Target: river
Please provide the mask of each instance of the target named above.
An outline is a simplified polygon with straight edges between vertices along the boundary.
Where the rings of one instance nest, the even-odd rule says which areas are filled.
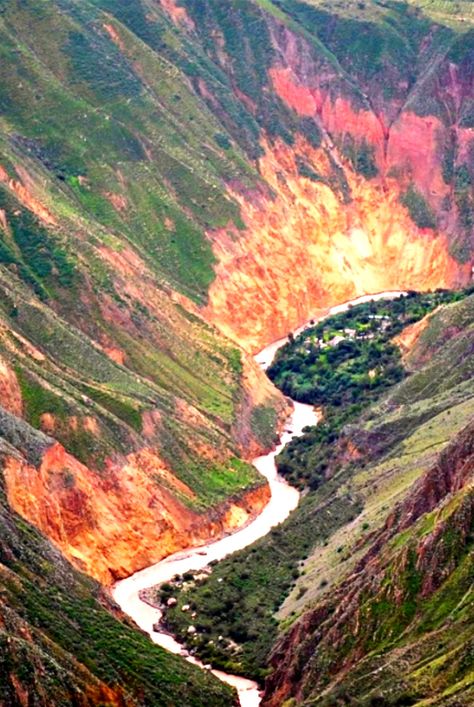
[[[112,590],[113,598],[122,609],[142,629],[149,634],[152,641],[173,653],[182,655],[190,662],[203,668],[203,664],[188,653],[186,649],[165,631],[154,630],[153,625],[159,625],[162,612],[141,600],[139,595],[142,590],[171,580],[175,575],[202,568],[214,560],[221,560],[228,555],[249,545],[266,534],[275,526],[285,520],[298,504],[300,493],[277,474],[275,458],[286,444],[294,437],[301,435],[304,427],[317,424],[318,415],[312,406],[294,402],[294,410],[287,422],[278,445],[271,453],[253,459],[253,464],[269,483],[271,494],[270,500],[261,513],[244,528],[209,544],[175,553],[155,564],[150,566],[115,584]],[[258,707],[260,700],[258,685],[253,681],[212,669],[214,675],[237,689],[241,707]],[[398,292],[387,292],[374,295],[367,295],[331,308],[326,316],[346,310],[351,305],[382,298],[392,299],[406,293]],[[287,337],[268,346],[254,357],[264,370],[271,362],[277,350],[286,343]],[[312,324],[308,324],[299,328],[295,333],[299,333]]]

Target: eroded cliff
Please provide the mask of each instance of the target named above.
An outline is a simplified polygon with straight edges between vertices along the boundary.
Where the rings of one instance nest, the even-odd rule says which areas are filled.
[[[173,394],[160,387],[154,376],[132,374],[131,369],[78,330],[65,329],[63,321],[37,301],[27,306],[21,287],[12,293],[7,280],[3,282],[6,306],[13,294],[18,310],[13,320],[3,319],[0,383],[2,391],[1,435],[17,452],[3,457],[2,466],[9,505],[53,540],[76,566],[106,584],[158,560],[173,551],[240,526],[260,511],[268,499],[268,489],[247,460],[272,444],[278,421],[278,408],[283,416],[287,406],[273,391],[253,362],[240,363],[240,352],[230,349],[231,361],[226,374],[220,366],[225,359],[215,358],[215,378],[210,394],[203,387],[202,379],[189,377],[197,390],[184,386]],[[122,337],[120,349],[124,357],[132,352]],[[122,334],[132,324],[125,315],[121,320]],[[109,305],[108,321],[118,324]],[[107,341],[116,343],[109,327]],[[197,318],[194,327],[202,326]]]
[[[63,707],[73,704],[83,707],[104,704],[120,707],[137,707],[151,704],[164,706],[173,703],[202,704],[202,694],[206,693],[206,702],[217,707],[235,704],[232,691],[212,676],[151,644],[148,637],[135,630],[123,617],[97,582],[75,570],[55,547],[31,525],[10,509],[0,479],[0,642],[2,659],[0,673],[1,688],[0,703],[6,707],[22,707],[31,703]],[[14,449],[2,441],[0,447],[1,459],[17,454]]]
[[[315,149],[304,139],[298,139],[291,148],[279,142],[272,146],[266,145],[266,155],[258,161],[261,172],[276,198],[260,192],[240,199],[247,230],[241,238],[226,229],[213,234],[214,251],[218,259],[216,278],[210,288],[207,314],[229,336],[255,352],[265,343],[279,338],[335,303],[345,302],[367,293],[412,289],[422,290],[456,286],[470,280],[471,264],[459,264],[449,253],[449,240],[444,233],[416,227],[406,210],[399,205],[400,180],[368,181],[346,168],[346,182],[351,195],[351,203],[343,204],[327,183],[331,178],[331,164],[323,148]],[[298,160],[302,160],[319,176],[316,181],[298,174]]]
[[[107,585],[161,559],[177,550],[199,544],[240,527],[262,510],[269,498],[268,486],[263,485],[251,490],[245,490],[217,504],[209,511],[200,513],[186,505],[179,497],[192,499],[194,494],[168,471],[153,451],[145,449],[130,455],[122,466],[112,464],[100,477],[65,451],[63,446],[50,440],[50,445],[36,466],[14,456],[3,457],[3,468],[7,498],[11,507],[49,537],[78,568]]]
[[[448,39],[442,26],[425,24],[415,13],[410,17],[415,26],[408,28],[402,10],[395,5],[385,16],[369,5],[355,18],[346,17],[343,10],[315,9],[300,3],[275,3],[288,14],[267,12],[260,29],[267,43],[267,74],[260,98],[248,108],[256,115],[271,92],[298,117],[296,137],[263,137],[260,142],[263,153],[256,164],[266,187],[251,191],[231,182],[229,192],[240,205],[246,230],[242,235],[229,228],[210,233],[217,258],[216,277],[209,291],[208,315],[230,335],[254,351],[271,339],[278,339],[326,306],[364,294],[397,289],[425,289],[455,286],[470,281],[473,231],[471,219],[472,201],[463,178],[472,184],[474,131],[472,125],[472,34]],[[223,36],[219,51],[209,51],[215,60],[238,84],[240,67],[230,37],[232,33],[211,2],[203,14],[204,33],[212,23]],[[412,65],[390,45],[404,41]],[[252,36],[246,38],[248,52],[257,52]],[[359,34],[365,36],[366,47],[359,46]],[[239,26],[240,17],[236,10],[232,20]],[[377,73],[370,62],[377,61]]]

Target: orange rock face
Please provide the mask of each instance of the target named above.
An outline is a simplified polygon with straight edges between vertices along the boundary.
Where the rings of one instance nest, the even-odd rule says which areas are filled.
[[[422,319],[405,328],[398,336],[393,339],[393,341],[402,351],[403,358],[405,358],[414,346],[423,332],[427,327],[435,312],[431,312]]]
[[[112,360],[120,365],[124,365],[126,360],[126,356],[124,352],[120,349],[116,347],[113,346],[109,347],[104,347],[105,352],[109,357]]]
[[[161,6],[168,14],[175,23],[179,25],[183,24],[189,29],[194,29],[194,23],[191,19],[186,11],[185,7],[181,7],[176,0],[160,0]]]
[[[126,198],[124,195],[111,192],[105,192],[104,195],[118,212],[126,211],[128,207],[128,203]]]
[[[255,352],[271,341],[277,339],[329,306],[363,295],[391,290],[424,289],[457,285],[470,279],[470,264],[461,265],[448,254],[449,242],[444,234],[416,227],[406,209],[399,203],[400,181],[390,176],[368,180],[352,171],[346,160],[344,167],[352,199],[345,204],[327,184],[304,177],[298,173],[297,159],[300,155],[323,179],[330,174],[331,167],[327,153],[323,148],[314,149],[300,137],[291,149],[282,143],[265,144],[265,155],[259,162],[260,172],[273,191],[274,197],[263,191],[242,194],[234,188],[232,196],[239,202],[247,229],[244,234],[223,229],[210,234],[218,261],[215,280],[210,290],[207,314],[227,335],[243,344],[247,350]]]
[[[239,493],[206,512],[193,510],[196,493],[174,474],[172,469],[160,457],[160,433],[164,411],[153,408],[143,413],[141,436],[126,441],[130,454],[118,453],[99,472],[78,461],[61,443],[51,440],[39,463],[29,464],[19,455],[7,454],[2,463],[6,491],[11,507],[51,539],[78,568],[105,584],[109,584],[163,558],[174,551],[204,542],[243,525],[261,511],[269,497],[269,488],[265,485]],[[222,444],[201,431],[209,429],[209,417],[189,401],[177,396],[173,403],[173,414],[177,423],[189,429],[189,450],[198,458],[224,465],[238,448],[242,456],[249,458],[263,452],[251,427],[252,412],[257,405],[275,406],[284,415],[286,403],[251,359],[243,361],[243,379],[234,416],[222,432]],[[131,250],[116,252],[104,247],[102,254],[113,264],[119,292],[130,292],[132,297],[160,315],[162,322],[177,315],[170,299],[175,298],[190,310],[191,306],[186,298],[171,294],[169,302],[157,288],[139,257]],[[60,432],[69,429],[78,433],[86,432],[98,439],[103,432],[100,419],[91,407],[90,414],[71,414],[60,417],[47,410],[40,414],[38,428],[48,436],[61,438]],[[0,388],[2,406],[19,418],[24,413],[19,385],[12,366],[0,359]],[[11,331],[1,341],[14,354],[19,351],[39,364],[47,365],[48,358],[18,332]],[[104,295],[101,301],[105,319],[127,331],[133,331],[127,310],[114,307],[114,300]],[[98,344],[107,355],[121,365],[127,363],[127,355],[116,344],[112,334],[105,334]],[[161,341],[158,335],[154,343],[159,350]],[[183,337],[192,335],[185,328]]]
[[[110,463],[107,473],[100,477],[69,454],[58,442],[47,449],[38,469],[11,456],[6,462],[4,469],[8,500],[13,509],[31,522],[49,537],[77,567],[105,584],[109,584],[163,558],[174,551],[196,544],[241,526],[262,509],[269,498],[268,486],[263,486],[252,490],[237,500],[230,499],[210,514],[198,514],[179,501],[163,486],[158,487],[153,478],[158,477],[185,497],[192,498],[191,490],[171,474],[153,451],[145,449],[129,456],[123,466]]]
[[[455,138],[459,160],[467,161],[474,137],[474,130],[455,121],[448,128],[437,115],[418,115],[399,99],[380,100],[361,91],[356,97],[352,87],[331,66],[313,63],[303,41],[280,26],[272,30],[279,60],[269,72],[269,84],[281,100],[300,117],[314,121],[314,131],[321,135],[320,148],[314,148],[300,136],[292,146],[277,141],[263,141],[264,154],[258,165],[260,174],[270,189],[246,190],[234,183],[229,185],[229,192],[239,202],[246,227],[245,233],[223,229],[209,234],[218,260],[216,280],[211,287],[207,315],[229,335],[253,352],[282,336],[327,307],[360,295],[398,289],[426,289],[457,286],[471,279],[471,263],[458,263],[451,254],[452,244],[459,236],[456,208],[452,206],[452,186],[443,180],[443,157],[446,143]],[[436,229],[418,227],[399,198],[410,186],[415,188],[437,219]],[[370,179],[356,172],[347,150],[350,145],[368,150],[375,165]],[[454,96],[456,105],[461,102],[462,79],[454,65],[443,79],[442,95]]]
[[[22,204],[31,211],[41,220],[47,224],[52,225],[56,225],[56,220],[49,210],[33,193],[34,188],[33,183],[25,169],[18,165],[16,170],[22,181],[11,179],[5,169],[0,164],[0,182],[8,183],[8,186]]]
[[[450,187],[443,181],[441,152],[443,136],[446,130],[441,120],[434,115],[420,116],[408,110],[400,112],[394,120],[382,111],[376,113],[368,110],[356,110],[348,99],[342,96],[332,97],[318,87],[311,88],[301,83],[289,67],[271,69],[270,75],[274,90],[298,115],[315,118],[326,132],[334,138],[350,135],[357,142],[364,141],[373,148],[376,163],[382,180],[389,174],[396,174],[399,184],[412,180],[434,206],[439,206],[441,199],[449,193]],[[474,129],[456,127],[455,131],[461,154],[467,151],[469,142],[474,136]],[[392,106],[387,105],[387,112],[391,111]]]
[[[6,363],[4,359],[0,357],[0,398],[2,407],[14,414],[21,417],[23,407],[21,393],[17,378],[12,368]]]

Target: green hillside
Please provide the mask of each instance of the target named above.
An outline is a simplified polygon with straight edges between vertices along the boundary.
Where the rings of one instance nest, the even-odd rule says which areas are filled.
[[[233,705],[233,693],[219,681],[150,643],[149,638],[118,617],[103,589],[92,580],[74,570],[48,542],[30,525],[9,510],[2,485],[0,492],[0,609],[1,623],[0,634],[1,656],[0,662],[1,704],[10,707],[27,704],[73,705],[162,705],[177,704],[201,705],[204,690],[208,705]],[[2,442],[1,457],[12,452]]]

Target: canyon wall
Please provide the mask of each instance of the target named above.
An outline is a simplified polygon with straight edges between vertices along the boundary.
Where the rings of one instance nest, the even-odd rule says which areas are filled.
[[[229,192],[239,204],[246,229],[243,233],[227,228],[209,233],[217,259],[216,277],[210,288],[207,315],[229,335],[253,351],[282,336],[329,306],[366,294],[392,290],[456,287],[471,281],[473,240],[472,207],[472,171],[474,164],[474,130],[470,116],[472,96],[472,36],[465,40],[464,54],[446,49],[433,54],[432,43],[441,29],[434,26],[416,51],[415,64],[405,75],[395,59],[387,54],[379,71],[387,73],[385,86],[379,75],[369,77],[366,65],[359,72],[350,58],[342,68],[283,19],[267,16],[265,20],[272,57],[263,91],[272,93],[304,123],[292,140],[261,138],[262,156],[257,159],[258,170],[265,187],[251,191],[231,182]],[[316,15],[307,26],[320,36],[327,32],[328,46],[338,57],[337,26],[347,22],[335,12],[333,16]],[[216,59],[229,72],[234,68],[224,42]],[[359,30],[371,43],[378,29],[360,21]],[[470,172],[468,191],[460,185],[464,174]]]
[[[6,444],[1,460],[6,496],[11,507],[48,536],[75,566],[107,585],[163,558],[174,551],[241,527],[263,509],[269,497],[269,488],[250,463],[252,457],[272,446],[276,431],[290,409],[251,359],[242,361],[237,349],[204,364],[215,378],[212,398],[201,397],[200,389],[182,388],[173,395],[164,393],[152,376],[132,374],[124,359],[134,352],[122,337],[119,343],[108,326],[107,347],[94,346],[84,333],[63,330],[61,320],[37,303],[28,314],[21,287],[16,293],[17,322],[1,331],[0,386],[2,393],[0,424],[2,444]],[[117,324],[113,308],[102,301],[109,322]],[[120,322],[122,334],[132,325],[122,311]],[[6,303],[12,295],[6,281],[1,284]],[[224,362],[227,354],[235,357],[227,372]],[[202,386],[202,378],[191,379],[192,386]],[[129,271],[129,288],[134,279]],[[157,334],[149,331],[150,340]]]
[[[0,14],[0,410],[1,642],[12,662],[1,678],[2,693],[15,705],[40,692],[46,704],[94,703],[101,699],[138,706],[183,698],[194,704],[205,693],[209,704],[229,705],[234,698],[223,686],[155,650],[101,609],[110,607],[93,582],[71,568],[55,546],[78,568],[107,584],[179,548],[243,524],[264,505],[268,491],[248,460],[272,446],[289,406],[248,355],[328,306],[362,293],[397,288],[455,286],[471,280],[473,184],[472,25],[467,13],[427,15],[417,2],[309,4],[286,0],[134,0],[57,0],[47,3],[5,1]]]
[[[472,37],[468,27],[448,27],[415,8],[368,6],[347,13],[288,2],[142,1],[133,4],[104,0],[81,3],[72,0],[60,6],[7,3],[0,25],[0,38],[5,54],[0,104],[6,117],[0,132],[0,352],[6,366],[4,408],[52,440],[46,452],[5,462],[8,496],[13,506],[50,536],[79,565],[105,582],[157,559],[194,537],[245,521],[251,511],[247,499],[257,494],[255,513],[266,498],[259,479],[246,461],[271,446],[288,406],[248,355],[331,305],[370,291],[459,285],[471,280],[472,240]],[[119,527],[128,529],[118,543]]]
[[[215,280],[211,286],[206,314],[229,336],[255,353],[267,342],[277,340],[333,305],[364,295],[393,290],[427,290],[439,287],[456,287],[471,281],[471,263],[458,263],[449,253],[449,239],[445,233],[417,227],[399,202],[400,182],[389,178],[383,183],[366,180],[347,169],[346,177],[351,196],[350,204],[343,204],[323,180],[331,174],[331,166],[323,148],[316,150],[301,138],[291,148],[281,143],[266,147],[266,154],[259,162],[261,174],[277,196],[273,198],[261,193],[240,199],[247,230],[240,238],[226,230],[211,234],[218,263]],[[323,181],[315,182],[298,174],[297,158],[303,158]]]
[[[75,566],[106,585],[154,563],[178,550],[204,543],[242,526],[262,510],[269,498],[269,491],[266,485],[242,491],[233,498],[228,498],[206,513],[194,511],[176,497],[176,490],[189,499],[193,492],[172,476],[153,451],[145,449],[129,457],[122,466],[115,465],[107,469],[106,477],[99,477],[71,455],[58,443],[53,443],[46,449],[37,467],[16,456],[5,455],[2,460],[7,499],[11,507],[49,537]],[[156,478],[168,479],[170,489],[159,485]]]
[[[276,707],[293,696],[300,705],[309,697],[333,690],[338,681],[343,685],[355,680],[360,682],[360,696],[375,686],[378,696],[396,694],[401,681],[407,680],[406,695],[409,689],[432,695],[442,691],[453,677],[448,673],[459,671],[460,680],[469,661],[469,645],[461,643],[452,648],[451,657],[447,659],[447,644],[458,639],[466,630],[466,637],[471,635],[467,577],[472,569],[472,557],[469,550],[474,522],[472,424],[465,428],[440,457],[438,463],[424,475],[409,493],[405,501],[395,507],[382,528],[371,535],[369,547],[348,578],[332,592],[332,599],[307,611],[275,648],[271,661],[274,671],[268,680],[263,704]],[[454,632],[444,603],[450,594],[457,597],[459,613],[450,620],[460,623]],[[446,674],[437,681],[429,678],[435,659],[446,667]],[[426,668],[417,674],[416,667],[423,656]],[[371,671],[383,672],[378,685]],[[469,681],[465,681],[466,699],[469,700]],[[438,635],[438,649],[433,644]],[[394,682],[390,686],[389,671]],[[381,646],[376,656],[376,646]]]

